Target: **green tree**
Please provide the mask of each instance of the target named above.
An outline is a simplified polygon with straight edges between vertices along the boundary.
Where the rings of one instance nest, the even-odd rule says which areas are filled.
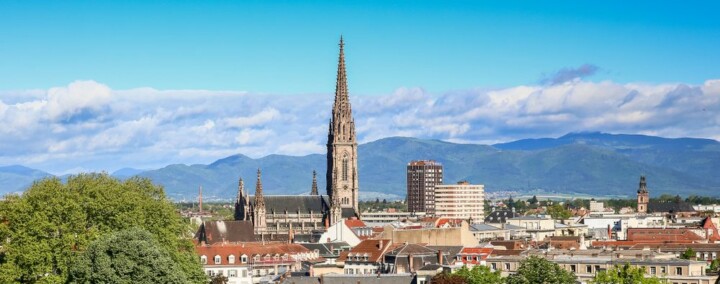
[[[473,284],[497,284],[504,283],[504,280],[501,276],[500,271],[492,272],[489,267],[482,265],[477,265],[470,269],[465,266],[455,272],[454,274],[462,277],[465,281],[464,283]]]
[[[689,260],[690,259],[694,259],[696,256],[696,252],[691,248],[687,248],[683,254],[681,254],[680,258],[683,259]]]
[[[567,284],[576,283],[576,276],[571,272],[565,270],[557,264],[537,256],[531,256],[520,262],[520,266],[516,274],[510,275],[507,279],[507,284],[524,284],[547,283]]]
[[[633,267],[626,263],[622,266],[618,265],[607,271],[602,271],[598,273],[591,282],[599,284],[656,284],[665,283],[664,280],[654,276],[652,277],[646,277],[644,267]]]
[[[465,284],[466,279],[456,274],[447,273],[443,272],[436,275],[432,277],[430,283],[437,284]]]
[[[567,219],[571,217],[572,213],[567,209],[563,206],[559,204],[555,204],[547,207],[547,213],[554,219]]]
[[[68,177],[65,184],[58,178],[47,178],[37,181],[21,195],[10,195],[0,202],[0,239],[4,240],[0,254],[0,283],[64,283],[68,278],[70,264],[94,241],[104,235],[130,228],[141,228],[151,233],[163,251],[168,252],[171,259],[187,277],[189,283],[201,283],[207,281],[190,240],[189,222],[183,221],[173,206],[165,196],[162,188],[153,184],[149,179],[136,177],[121,181],[104,173],[100,174],[83,174]]]
[[[187,283],[187,275],[173,262],[169,252],[165,251],[154,238],[152,234],[144,230],[135,228],[112,233],[104,236],[90,243],[87,250],[82,253],[71,265],[68,280],[71,283]]]

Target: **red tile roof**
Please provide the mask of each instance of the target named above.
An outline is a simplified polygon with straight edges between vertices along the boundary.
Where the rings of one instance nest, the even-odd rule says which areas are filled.
[[[351,219],[349,220],[345,220],[345,225],[350,228],[361,227],[367,227],[365,223],[363,221],[355,219]]]
[[[354,258],[357,256],[361,256],[359,261],[370,262],[380,262],[384,254],[390,249],[394,247],[390,240],[386,239],[379,240],[375,240],[367,239],[369,240],[364,240],[350,250],[347,255],[341,254],[338,260],[339,262],[352,261],[358,261]],[[365,256],[368,256],[367,261],[363,260]]]

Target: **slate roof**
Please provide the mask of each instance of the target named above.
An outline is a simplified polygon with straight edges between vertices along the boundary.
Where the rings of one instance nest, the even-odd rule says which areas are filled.
[[[513,218],[521,216],[519,213],[513,212],[510,210],[497,210],[492,212],[484,219],[485,223],[506,223],[506,219]]]
[[[502,228],[497,227],[486,224],[481,223],[477,223],[475,224],[471,224],[470,227],[470,231],[493,231],[502,230]]]
[[[251,242],[255,241],[254,228],[251,221],[204,221],[194,236],[200,242],[204,242],[210,245],[223,242],[223,241],[232,243],[239,242]]]
[[[299,211],[302,213],[319,213],[326,212],[329,208],[330,203],[327,196],[313,195],[264,195],[265,207],[267,214],[272,214],[272,212],[280,213],[289,212],[295,212]],[[254,207],[255,198],[253,194],[249,198],[252,206]]]
[[[661,202],[653,201],[648,204],[648,213],[659,213],[666,212],[670,213],[685,212],[695,212],[696,210],[690,204],[683,201],[669,201]]]

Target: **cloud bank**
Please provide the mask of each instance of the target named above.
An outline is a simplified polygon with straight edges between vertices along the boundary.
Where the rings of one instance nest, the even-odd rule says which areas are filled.
[[[226,156],[239,153],[255,157],[271,154],[303,155],[313,153],[323,153],[333,94],[282,96],[231,91],[134,89],[116,90],[95,81],[77,81],[65,86],[46,90],[0,91],[0,165],[21,164],[60,174],[88,170],[114,170],[125,167],[152,168],[174,163],[207,163]],[[351,95],[359,140],[366,142],[390,136],[407,136],[473,143],[493,143],[533,137],[553,137],[576,131],[600,131],[614,133],[635,133],[673,137],[699,137],[720,140],[720,80],[709,80],[701,85],[671,84],[620,84],[612,82],[585,82],[572,72],[588,74],[596,71],[589,67],[584,71],[562,71],[547,84],[521,86],[491,90],[464,90],[438,94],[429,93],[420,88],[400,88],[389,94],[381,96],[365,96]]]

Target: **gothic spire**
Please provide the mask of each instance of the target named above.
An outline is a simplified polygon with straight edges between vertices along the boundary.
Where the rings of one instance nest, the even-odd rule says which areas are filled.
[[[329,142],[355,142],[355,134],[354,121],[352,117],[352,113],[347,84],[347,78],[344,53],[344,41],[341,35],[339,46],[339,55],[337,72],[335,97],[329,129]]]
[[[257,207],[261,206],[263,207],[265,206],[264,199],[262,191],[261,175],[261,171],[258,167],[257,176],[256,188],[255,197],[255,202],[254,206]]]
[[[313,172],[312,186],[310,195],[319,195],[318,191],[316,175],[316,171],[314,169]]]

